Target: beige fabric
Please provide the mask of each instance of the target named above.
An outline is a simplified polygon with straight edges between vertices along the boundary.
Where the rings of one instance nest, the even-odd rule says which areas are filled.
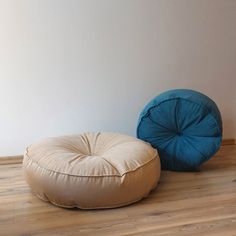
[[[124,135],[112,133],[85,133],[81,135],[72,135],[53,138],[49,138],[37,144],[34,144],[28,147],[24,156],[23,166],[26,179],[35,194],[41,199],[63,207],[76,207],[85,209],[118,207],[135,202],[146,196],[156,185],[160,176],[160,163],[157,151],[148,144],[140,140]]]

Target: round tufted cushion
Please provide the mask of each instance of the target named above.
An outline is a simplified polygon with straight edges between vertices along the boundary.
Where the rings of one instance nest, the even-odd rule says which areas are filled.
[[[76,207],[85,209],[100,208],[110,208],[123,206],[137,201],[147,196],[150,191],[155,187],[159,179],[160,173],[160,163],[156,150],[151,147],[151,145],[135,138],[124,135],[112,133],[85,133],[80,135],[72,135],[53,138],[49,138],[37,144],[34,144],[28,147],[24,156],[23,166],[25,177],[33,192],[41,199],[63,207]]]
[[[215,103],[210,98],[203,94],[192,90],[184,89],[178,89],[165,92],[155,98],[146,105],[139,118],[137,130],[137,137],[150,143],[154,148],[158,149],[161,161],[161,165],[162,169],[182,171],[194,170],[216,153],[220,146],[222,138],[222,123],[220,113]]]

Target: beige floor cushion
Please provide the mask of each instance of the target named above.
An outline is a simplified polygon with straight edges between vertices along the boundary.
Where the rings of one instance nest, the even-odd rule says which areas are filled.
[[[137,201],[147,196],[152,189],[156,187],[158,181],[160,176],[160,163],[157,151],[148,144],[140,140],[124,135],[112,133],[86,133],[79,135],[72,135],[53,138],[49,138],[37,144],[34,144],[28,147],[24,156],[23,166],[26,179],[32,190],[40,199],[51,202],[56,205],[69,208],[74,207],[85,209],[120,207]]]

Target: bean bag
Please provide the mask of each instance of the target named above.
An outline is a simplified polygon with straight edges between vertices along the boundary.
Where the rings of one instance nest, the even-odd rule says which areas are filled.
[[[166,170],[183,171],[195,170],[203,163],[211,158],[218,150],[221,144],[222,136],[222,122],[220,113],[215,103],[207,96],[199,92],[186,89],[177,89],[165,92],[156,97],[148,103],[140,115],[137,128],[137,137],[151,144],[154,148],[158,149],[161,161],[161,167]]]
[[[23,165],[25,177],[33,192],[41,199],[62,207],[70,208],[74,207],[86,209],[105,208],[109,208],[118,207],[133,203],[147,196],[152,189],[156,187],[160,174],[160,162],[156,150],[151,147],[151,145],[135,138],[124,135],[112,133],[85,133],[80,135],[74,135],[51,138],[39,142],[28,147],[24,156]]]

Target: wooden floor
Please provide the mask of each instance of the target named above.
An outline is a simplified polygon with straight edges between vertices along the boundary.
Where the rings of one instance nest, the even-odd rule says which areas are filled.
[[[10,235],[25,236],[33,235],[36,236],[82,235],[104,236],[109,235],[115,236],[120,235],[186,235],[190,236],[201,235],[227,236],[232,235],[236,236],[236,145],[223,146],[214,158],[204,165],[199,172],[187,173],[162,172],[160,184],[156,190],[152,192],[148,198],[138,203],[129,206],[116,209],[106,210],[70,210],[57,207],[41,201],[31,194],[29,188],[25,182],[22,175],[21,164],[0,165],[0,236],[6,236]]]

